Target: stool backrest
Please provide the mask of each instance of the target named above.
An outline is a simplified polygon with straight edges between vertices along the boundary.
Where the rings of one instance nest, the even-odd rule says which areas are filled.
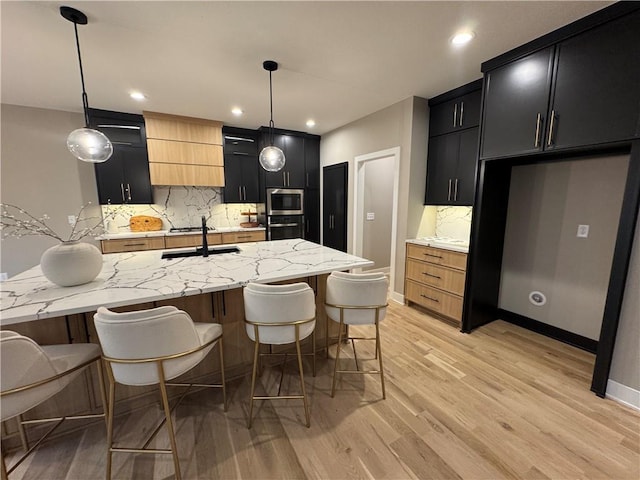
[[[39,345],[31,339],[12,331],[0,331],[0,377],[1,391],[3,392],[56,376],[58,372],[49,358]],[[34,388],[2,397],[0,410],[2,422],[6,420],[27,411],[52,396],[63,388],[67,382],[58,379]]]
[[[164,306],[152,309],[120,313],[113,312],[103,307],[98,308],[94,321],[104,356],[122,360],[133,360],[162,357],[181,353],[200,347],[200,340],[191,318],[187,313],[172,306]],[[117,363],[113,362],[111,366],[116,382],[128,385],[151,385],[159,382],[156,362],[131,364]],[[187,371],[200,361],[207,351],[183,357],[164,361],[165,378],[172,378]]]
[[[299,339],[301,340],[309,336],[315,328],[315,294],[308,284],[300,282],[286,285],[268,285],[253,283],[249,283],[243,290],[245,312],[245,319],[250,322],[269,323],[294,322],[303,320],[314,319],[310,322],[302,324],[299,328]],[[295,342],[295,328],[291,326],[258,326],[258,332],[260,343],[271,344],[285,344]],[[253,325],[247,323],[246,330],[250,339],[255,341],[255,330]]]
[[[389,282],[385,275],[381,273],[363,273],[359,274],[340,272],[332,272],[327,279],[326,302],[328,304],[356,307],[361,306],[386,306]],[[375,324],[375,309],[344,309],[344,324]],[[326,305],[326,311],[328,316],[336,322],[340,322],[340,309]],[[379,311],[379,322],[386,316],[386,307],[382,307]]]

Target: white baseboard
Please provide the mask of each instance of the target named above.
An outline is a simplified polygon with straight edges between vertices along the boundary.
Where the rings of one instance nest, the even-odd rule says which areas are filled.
[[[624,385],[609,379],[607,385],[606,397],[630,407],[640,411],[640,391]]]
[[[399,303],[404,304],[404,295],[400,293],[393,291],[391,291],[390,294],[390,298],[396,302]]]

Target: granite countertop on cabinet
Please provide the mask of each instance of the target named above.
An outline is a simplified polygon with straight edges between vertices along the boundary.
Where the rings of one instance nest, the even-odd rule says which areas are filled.
[[[424,238],[410,239],[406,240],[407,243],[410,243],[444,249],[468,254],[469,246],[468,242],[461,240],[442,237],[422,237]]]
[[[134,232],[129,231],[116,233],[106,233],[96,237],[95,240],[108,240],[134,238],[154,237],[165,236],[176,236],[200,234],[202,232],[197,230],[185,232],[172,232],[169,230],[158,230],[160,231]],[[266,227],[258,227],[246,228],[237,226],[239,227],[217,227],[214,229],[208,231],[209,234],[222,233],[242,232],[247,231],[264,231]]]
[[[214,255],[161,260],[162,250],[107,254],[103,255],[103,268],[98,277],[88,284],[72,287],[60,287],[53,284],[44,277],[38,265],[0,284],[0,317],[2,326],[48,318],[94,311],[100,306],[115,307],[239,288],[250,282],[268,283],[325,274],[333,271],[372,266],[372,261],[300,239],[242,243],[238,245],[240,252]],[[171,250],[193,250],[187,248]]]

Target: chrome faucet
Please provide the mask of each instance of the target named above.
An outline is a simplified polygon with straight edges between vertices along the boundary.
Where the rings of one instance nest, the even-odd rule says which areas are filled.
[[[203,257],[208,257],[209,253],[208,251],[207,232],[206,218],[203,214],[202,217],[202,241]]]

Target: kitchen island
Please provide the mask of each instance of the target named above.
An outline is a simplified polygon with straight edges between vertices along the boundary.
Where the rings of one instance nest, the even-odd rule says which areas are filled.
[[[324,306],[326,277],[330,272],[372,266],[371,261],[300,239],[237,244],[239,252],[162,260],[162,251],[156,250],[103,255],[103,269],[97,278],[88,284],[72,287],[60,287],[50,283],[43,275],[38,265],[0,284],[0,326],[27,335],[40,344],[98,342],[93,323],[93,315],[99,306],[125,311],[173,305],[188,312],[195,321],[214,322],[223,324],[225,367],[229,379],[250,372],[253,344],[245,333],[242,287],[249,282],[270,283],[305,281],[315,290],[317,312],[316,343],[323,346],[326,321]],[[90,371],[57,397],[35,409],[36,414],[45,415],[54,412],[63,415],[66,411],[93,410],[100,404],[96,380]],[[158,400],[152,395],[143,396],[153,388],[134,388],[119,386],[117,390],[117,412]],[[214,354],[187,375],[193,379],[218,376],[220,370]],[[3,434],[12,434],[11,429]]]

